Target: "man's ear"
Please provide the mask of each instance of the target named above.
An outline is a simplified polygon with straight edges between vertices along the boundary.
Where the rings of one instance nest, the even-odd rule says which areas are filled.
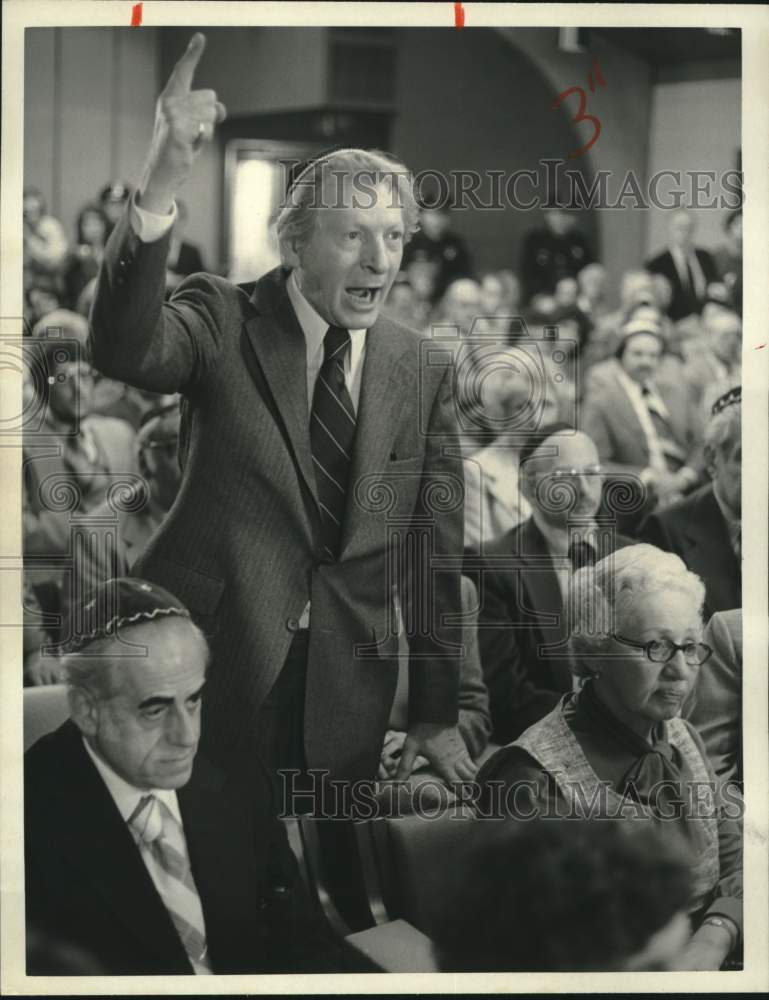
[[[290,239],[280,241],[280,251],[281,261],[284,267],[295,269],[300,267],[301,263],[297,247],[296,240]]]
[[[71,685],[68,689],[68,701],[71,718],[84,735],[91,736],[95,735],[98,728],[98,709],[95,697],[84,688]]]

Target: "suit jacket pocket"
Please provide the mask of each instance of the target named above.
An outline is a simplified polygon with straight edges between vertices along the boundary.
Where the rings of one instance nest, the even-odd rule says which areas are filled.
[[[204,616],[213,616],[217,612],[225,586],[224,581],[188,566],[156,556],[150,562],[151,577],[180,599],[191,612]]]

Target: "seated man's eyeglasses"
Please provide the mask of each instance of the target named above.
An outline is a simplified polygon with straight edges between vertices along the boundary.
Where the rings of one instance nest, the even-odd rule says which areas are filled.
[[[689,665],[703,665],[712,654],[713,650],[708,644],[697,642],[689,642],[681,644],[677,644],[666,638],[652,640],[646,643],[640,643],[623,637],[617,634],[612,634],[612,638],[624,645],[643,650],[646,656],[650,661],[658,663],[667,663],[674,657],[677,651],[683,651],[685,660]]]

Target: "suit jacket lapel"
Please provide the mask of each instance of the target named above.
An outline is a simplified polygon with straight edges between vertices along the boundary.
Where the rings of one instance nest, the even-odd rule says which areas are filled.
[[[62,780],[53,792],[62,797],[61,825],[55,834],[63,851],[84,874],[84,886],[89,883],[125,924],[126,934],[141,941],[145,949],[175,962],[179,972],[191,971],[185,951],[126,824],[82,745],[80,732],[69,722],[65,738],[65,752],[62,756]]]
[[[307,361],[305,338],[286,291],[284,274],[280,268],[262,277],[257,284],[251,300],[258,314],[245,321],[245,330],[266,382],[265,388],[271,398],[265,401],[270,409],[278,412],[300,471],[317,505],[316,487],[311,454],[309,428],[309,408],[306,379]]]
[[[358,523],[360,507],[355,498],[356,485],[368,474],[381,474],[383,481],[386,476],[390,450],[397,430],[399,416],[402,411],[404,398],[411,395],[416,399],[415,374],[400,362],[400,357],[407,351],[399,351],[398,331],[381,317],[369,330],[366,336],[366,348],[357,416],[357,425],[350,476],[345,521],[342,537],[343,548],[352,536]]]
[[[560,629],[563,615],[563,600],[557,577],[553,567],[552,558],[544,538],[533,519],[529,518],[522,527],[520,534],[520,557],[526,568],[524,593],[528,594],[531,606],[527,610],[542,617],[538,626],[544,638],[554,629]]]

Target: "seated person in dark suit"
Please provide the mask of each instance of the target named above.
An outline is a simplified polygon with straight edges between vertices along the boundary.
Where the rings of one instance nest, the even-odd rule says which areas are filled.
[[[70,632],[63,663],[69,686],[70,720],[38,741],[25,754],[25,848],[27,927],[86,952],[106,974],[199,974],[355,970],[372,968],[329,935],[310,913],[284,829],[276,818],[267,773],[253,768],[246,782],[216,769],[196,753],[200,734],[200,713],[209,652],[205,639],[176,598],[160,587],[135,579],[118,579],[101,586],[81,610],[82,628]]]
[[[603,480],[597,451],[592,439],[563,423],[544,428],[521,449],[520,487],[532,510],[530,518],[486,546],[484,559],[468,557],[466,573],[476,579],[479,593],[478,637],[484,678],[489,691],[493,742],[504,743],[515,738],[550,711],[572,684],[566,641],[569,632],[565,599],[572,570],[601,558],[629,541],[615,534],[614,525],[594,521],[601,499]],[[481,567],[473,574],[472,565]]]
[[[497,823],[490,833],[488,821],[478,821],[466,845],[466,862],[451,887],[435,943],[439,967],[446,972],[559,972],[676,970],[690,935],[686,911],[690,879],[686,859],[649,830],[630,830],[618,822],[548,820],[519,823]]]
[[[742,783],[742,663],[743,657],[742,610],[738,608],[715,613],[706,627],[703,639],[713,650],[713,655],[701,669],[691,701],[684,708],[683,715],[694,725],[701,737],[716,776],[725,782],[734,781],[741,789]]]
[[[679,503],[649,516],[641,529],[641,539],[679,556],[691,571],[697,574],[706,585],[705,614],[706,621],[714,612],[742,607],[741,569],[741,387],[737,386],[725,393],[713,405],[711,418],[706,428],[704,451],[707,469],[712,481]]]
[[[646,267],[650,273],[664,275],[671,284],[672,299],[668,312],[672,320],[679,320],[694,313],[699,313],[706,298],[709,285],[717,281],[718,276],[713,258],[708,251],[695,247],[693,240],[695,225],[694,219],[688,211],[682,209],[673,213],[669,221],[669,243],[667,248],[647,262]]]

